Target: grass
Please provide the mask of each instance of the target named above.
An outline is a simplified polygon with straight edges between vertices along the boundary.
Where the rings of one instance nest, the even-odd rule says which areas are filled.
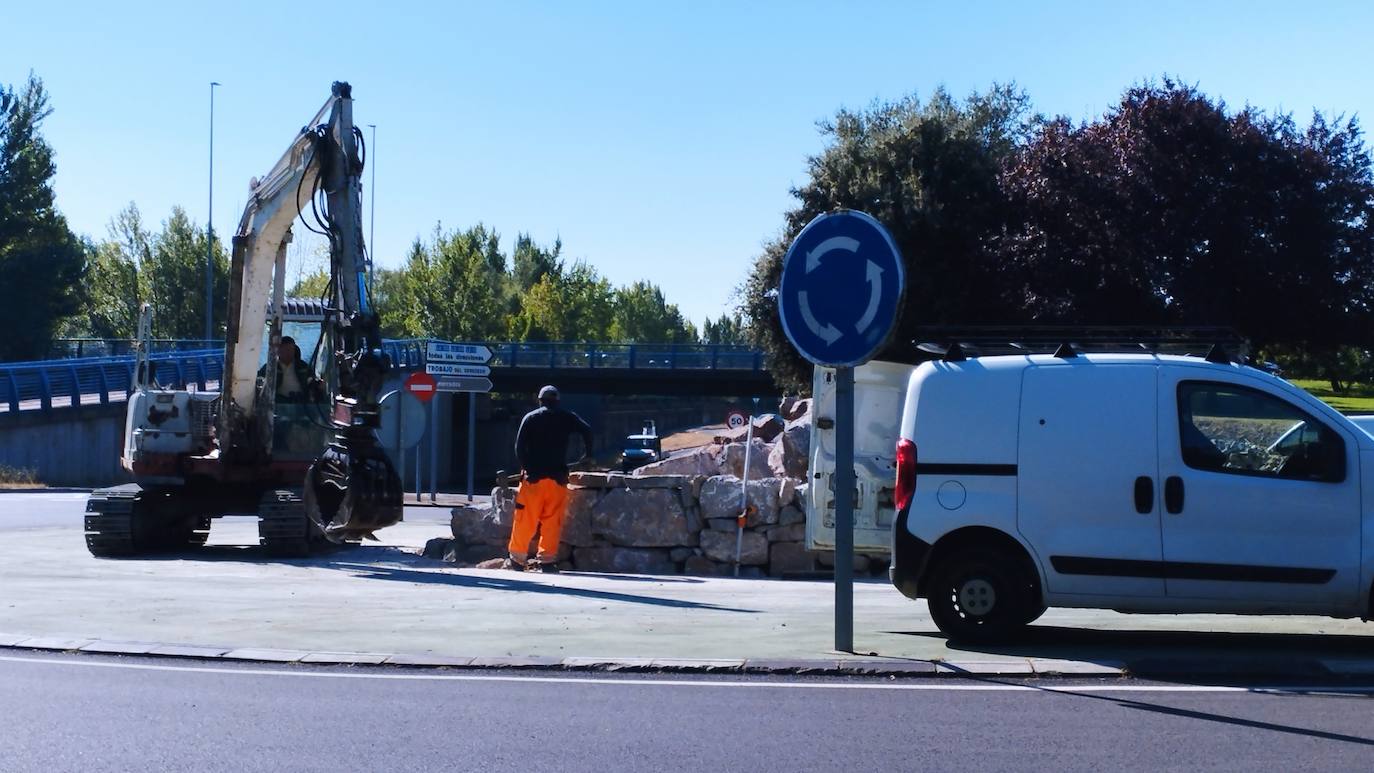
[[[0,465],[0,489],[23,489],[44,488],[43,484],[37,479],[36,470],[29,468],[17,468],[4,465]]]
[[[1296,379],[1291,382],[1309,392],[1343,413],[1352,414],[1374,414],[1374,384],[1349,384],[1345,394],[1337,394],[1332,390],[1329,381],[1314,379]]]

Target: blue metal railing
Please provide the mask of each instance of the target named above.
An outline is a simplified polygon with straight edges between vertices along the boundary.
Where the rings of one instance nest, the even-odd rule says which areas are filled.
[[[0,364],[0,402],[11,411],[20,411],[22,402],[37,401],[41,410],[49,410],[55,405],[81,406],[83,394],[97,396],[100,403],[108,403],[112,394],[129,393],[133,379],[135,363],[133,356],[103,357]],[[194,351],[156,352],[150,355],[158,383],[170,388],[183,389],[194,383],[203,391],[210,382],[218,382],[223,376],[223,349],[203,349]]]
[[[763,352],[746,346],[695,344],[637,344],[498,342],[485,342],[486,346],[492,351],[491,368],[584,369],[627,369],[730,370],[763,371]],[[393,362],[403,368],[424,366],[426,339],[411,339],[387,342]]]
[[[522,343],[485,343],[494,353],[489,365],[494,368],[562,370],[574,369],[763,371],[762,352],[747,347],[718,345],[658,344]],[[12,411],[21,410],[21,403],[37,401],[42,410],[64,405],[80,406],[83,395],[97,395],[101,404],[109,402],[110,394],[127,394],[133,379],[134,359],[131,355],[0,363],[0,404]],[[165,387],[183,389],[193,383],[203,391],[209,382],[219,382],[223,375],[223,350],[219,347],[190,350],[154,351],[150,358],[156,363],[156,379]],[[412,370],[424,367],[427,339],[385,340],[383,350],[397,369]]]

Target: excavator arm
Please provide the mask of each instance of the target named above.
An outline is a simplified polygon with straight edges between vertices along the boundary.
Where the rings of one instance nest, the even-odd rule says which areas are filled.
[[[402,519],[401,480],[376,442],[380,392],[390,364],[382,353],[379,321],[368,297],[368,264],[361,226],[361,177],[364,162],[361,135],[353,126],[350,84],[335,82],[329,100],[267,175],[256,181],[233,243],[225,376],[219,423],[221,459],[232,465],[254,465],[271,458],[276,357],[268,356],[266,378],[258,379],[264,324],[271,322],[270,344],[279,342],[285,275],[285,253],[297,216],[329,240],[331,276],[322,338],[333,348],[331,381],[336,388],[331,416],[336,436],[308,472],[303,496],[309,517],[327,536],[336,541],[364,536]]]

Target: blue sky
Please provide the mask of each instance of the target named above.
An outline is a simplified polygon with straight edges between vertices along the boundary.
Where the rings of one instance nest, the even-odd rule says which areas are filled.
[[[10,2],[1,17],[0,83],[21,83],[31,68],[46,82],[55,110],[44,132],[57,151],[57,203],[77,231],[101,237],[110,218],[131,200],[155,223],[179,203],[203,224],[207,207],[208,82],[217,79],[214,220],[223,234],[237,222],[251,177],[265,172],[326,97],[332,79],[352,81],[358,124],[377,123],[376,257],[382,265],[396,265],[415,236],[485,221],[508,243],[522,230],[544,243],[561,236],[568,257],[585,259],[618,284],[651,279],[696,322],[726,310],[761,245],[779,233],[791,186],[805,181],[805,158],[823,146],[814,124],[837,110],[945,86],[960,95],[1001,80],[1020,83],[1043,112],[1081,119],[1102,113],[1130,83],[1172,73],[1233,104],[1292,111],[1303,121],[1313,110],[1371,116],[1374,3],[1211,2],[879,3],[554,2],[446,3],[59,3]],[[293,261],[308,263],[308,241]]]

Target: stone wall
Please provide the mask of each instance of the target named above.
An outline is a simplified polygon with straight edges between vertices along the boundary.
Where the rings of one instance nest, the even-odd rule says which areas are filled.
[[[570,497],[558,559],[565,568],[581,571],[662,574],[733,575],[738,544],[740,576],[807,576],[832,570],[834,553],[805,550],[806,461],[809,448],[809,418],[803,409],[791,422],[776,416],[759,420],[750,452],[747,508],[743,513],[745,449],[741,430],[721,436],[719,442],[625,474],[606,472],[571,474]],[[515,489],[498,486],[488,508],[457,507],[452,512],[452,539],[435,539],[426,549],[426,555],[470,565],[505,556],[513,517]],[[857,554],[853,560],[856,572],[885,573],[886,562]]]

